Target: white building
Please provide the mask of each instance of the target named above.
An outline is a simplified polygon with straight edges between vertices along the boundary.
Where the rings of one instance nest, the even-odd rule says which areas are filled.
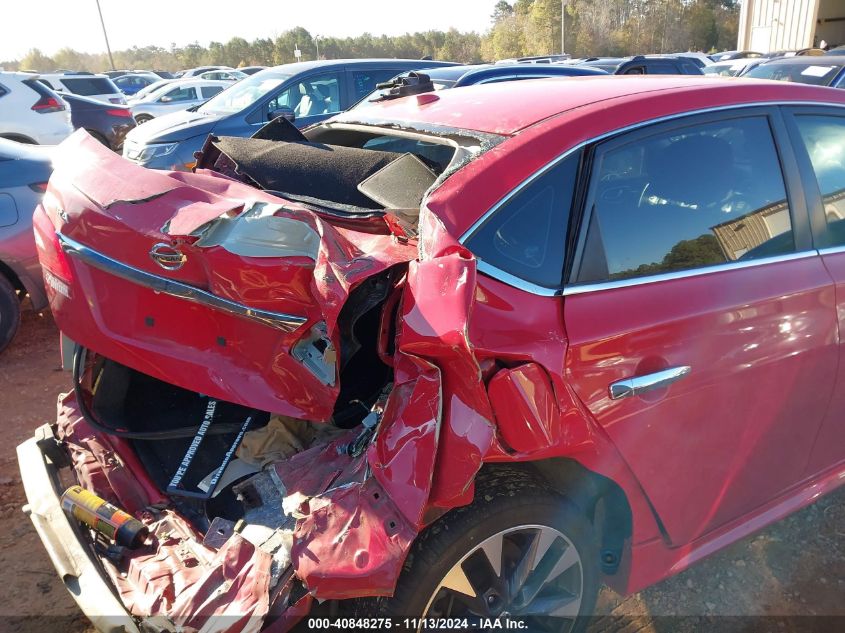
[[[795,50],[818,46],[824,41],[830,47],[845,44],[845,0],[743,0],[740,11],[738,42],[737,50],[750,50],[764,53],[782,50]]]

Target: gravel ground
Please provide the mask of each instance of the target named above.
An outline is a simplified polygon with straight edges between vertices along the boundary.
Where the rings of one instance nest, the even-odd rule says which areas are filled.
[[[670,633],[690,631],[845,631],[845,621],[802,617],[816,615],[845,617],[845,488],[781,522],[718,553],[689,570],[627,599],[605,589],[599,598],[599,615],[589,627],[594,633]],[[19,336],[0,358],[0,410],[4,432],[0,450],[0,568],[7,572],[0,588],[0,631],[33,633],[45,631],[93,632],[56,575],[28,519],[19,510],[24,501],[14,447],[29,436],[35,427],[54,418],[57,394],[68,389],[69,376],[59,369],[58,333],[50,316],[25,312]],[[761,620],[730,616],[779,616]]]

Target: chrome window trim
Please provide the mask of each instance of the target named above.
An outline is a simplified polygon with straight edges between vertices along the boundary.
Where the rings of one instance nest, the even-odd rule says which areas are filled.
[[[605,290],[616,289],[680,279],[761,266],[814,257],[818,256],[819,252],[813,249],[789,254],[744,261],[737,261],[705,267],[620,280],[569,285],[564,288],[561,294],[567,296],[590,293]]]
[[[682,278],[740,268],[763,265],[831,253],[834,249],[805,251],[744,262],[738,262],[624,280],[599,282],[594,284],[565,285],[561,288],[546,288],[527,281],[480,260],[477,265],[479,271],[496,280],[521,290],[540,296],[563,296]],[[754,102],[699,109],[643,121],[610,131],[583,141],[561,153],[522,181],[489,209],[462,234],[458,241],[463,245],[506,203],[538,178],[574,153],[588,146],[618,135],[652,125],[703,114],[749,108],[795,106],[835,107],[845,109],[845,104],[819,101],[799,101],[786,101]]]
[[[476,259],[477,270],[485,275],[508,285],[538,296],[559,296],[563,294],[562,290],[558,288],[549,288],[526,281],[516,276],[506,272],[480,259]]]
[[[826,255],[830,255],[834,254],[845,253],[845,244],[840,245],[818,249],[818,254],[823,256]]]
[[[250,320],[257,321],[286,332],[292,332],[308,320],[305,317],[257,309],[218,296],[206,291],[184,283],[155,275],[116,260],[57,232],[57,237],[63,251],[93,267],[159,293],[165,294],[199,304]]]

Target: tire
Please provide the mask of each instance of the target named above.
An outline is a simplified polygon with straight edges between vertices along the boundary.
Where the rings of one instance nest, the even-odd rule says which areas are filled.
[[[140,125],[149,121],[153,119],[154,117],[147,114],[141,114],[137,116],[136,115],[135,120],[138,125]]]
[[[111,149],[110,144],[104,136],[98,132],[93,130],[86,129],[86,132],[103,145]]]
[[[19,327],[21,314],[20,300],[15,289],[7,279],[0,273],[0,353],[10,344]]]
[[[474,503],[452,511],[427,528],[416,541],[407,558],[393,597],[360,600],[353,610],[360,615],[377,613],[379,617],[391,617],[394,623],[404,624],[405,618],[468,618],[476,621],[475,630],[484,630],[482,618],[510,615],[525,621],[529,631],[577,632],[583,630],[593,612],[599,588],[599,555],[592,525],[581,509],[555,491],[530,471],[522,468],[500,467],[479,474]],[[522,590],[528,598],[505,597],[508,577],[516,578],[517,561],[525,560],[518,552],[531,552],[532,543],[551,543],[526,577]],[[559,565],[566,570],[539,591],[532,591],[544,569],[552,573]],[[495,551],[501,552],[500,575],[493,575]],[[566,614],[555,618],[547,616],[552,603]],[[467,591],[476,593],[476,598],[465,597]],[[576,554],[578,562],[567,568]],[[535,618],[532,611],[547,615]],[[455,591],[454,587],[463,587],[463,592]],[[467,600],[474,605],[468,611]]]

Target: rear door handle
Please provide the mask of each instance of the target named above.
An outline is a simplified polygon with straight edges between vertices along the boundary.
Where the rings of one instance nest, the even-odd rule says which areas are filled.
[[[614,382],[609,385],[609,393],[612,400],[638,395],[645,392],[667,386],[687,376],[691,371],[691,366],[679,366],[640,376],[635,376]]]

